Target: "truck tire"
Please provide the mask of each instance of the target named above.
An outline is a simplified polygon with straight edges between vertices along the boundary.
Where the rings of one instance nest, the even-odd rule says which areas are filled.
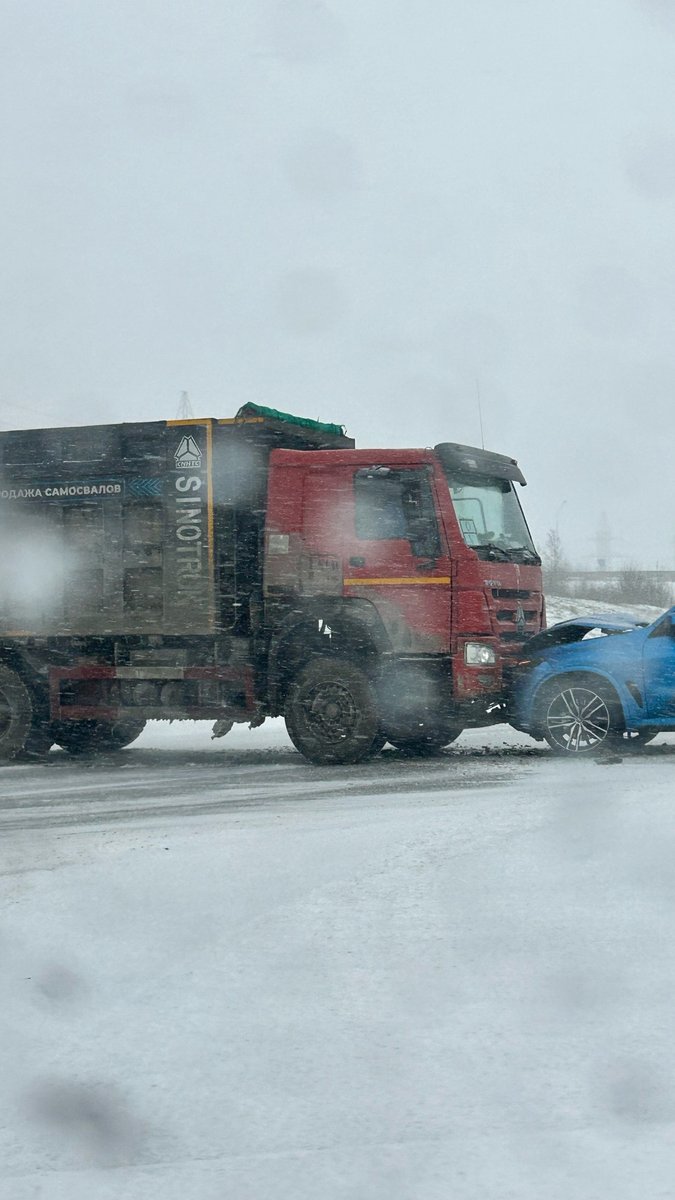
[[[346,659],[322,656],[312,659],[290,684],[285,710],[285,722],[290,737],[297,750],[311,762],[318,764],[342,764],[355,763],[369,757],[378,744],[379,722],[374,690],[364,672]]]
[[[447,727],[443,729],[421,729],[419,734],[407,736],[389,738],[390,744],[402,752],[411,756],[426,757],[433,757],[458,738],[463,731],[462,727]]]
[[[21,757],[37,757],[47,752],[54,742],[45,719],[47,703],[41,704],[39,694],[31,690],[21,677],[14,670],[0,663],[0,761],[8,761]]]
[[[52,727],[54,739],[62,749],[73,755],[121,750],[137,739],[145,728],[146,720],[130,718],[112,722],[93,719],[57,723]]]

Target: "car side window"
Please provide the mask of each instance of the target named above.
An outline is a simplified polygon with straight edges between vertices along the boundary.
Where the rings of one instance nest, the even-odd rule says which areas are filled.
[[[441,554],[440,539],[431,486],[427,475],[419,471],[395,471],[381,466],[356,471],[354,478],[356,536],[362,540],[409,540],[413,555],[435,557]]]
[[[653,631],[649,636],[652,638],[675,638],[675,624],[671,615],[667,614],[663,620]]]

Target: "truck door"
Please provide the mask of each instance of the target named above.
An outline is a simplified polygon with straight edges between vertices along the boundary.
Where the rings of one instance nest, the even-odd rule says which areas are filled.
[[[434,494],[432,469],[425,465],[412,467],[371,467],[355,469],[352,474],[353,517],[349,525],[349,546],[344,549],[344,594],[366,598],[375,605],[383,619],[394,649],[400,653],[448,653],[450,648],[451,578],[449,554]]]

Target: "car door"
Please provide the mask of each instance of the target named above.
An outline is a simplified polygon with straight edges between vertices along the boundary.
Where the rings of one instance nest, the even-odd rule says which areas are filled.
[[[675,724],[675,609],[671,609],[645,640],[643,658],[646,715],[655,720]]]

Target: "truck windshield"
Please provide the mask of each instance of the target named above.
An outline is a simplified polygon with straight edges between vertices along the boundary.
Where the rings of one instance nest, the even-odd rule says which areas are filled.
[[[512,482],[508,480],[461,473],[447,470],[446,475],[452,501],[464,541],[483,559],[536,563],[541,562],[535,549]]]

